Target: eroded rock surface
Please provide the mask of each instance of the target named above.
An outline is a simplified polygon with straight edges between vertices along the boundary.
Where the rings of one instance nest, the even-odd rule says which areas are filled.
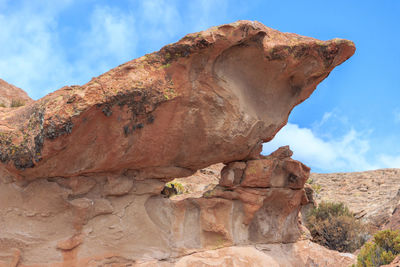
[[[26,92],[19,88],[13,85],[8,83],[0,78],[0,109],[3,108],[10,108],[12,105],[14,100],[14,105],[23,105],[28,104],[33,101],[28,95]]]
[[[253,247],[271,243],[299,245],[298,241],[306,238],[298,216],[301,206],[308,202],[303,186],[311,170],[303,164],[290,158],[292,154],[288,147],[283,147],[266,157],[259,155],[262,142],[269,141],[286,122],[292,108],[306,99],[333,68],[351,56],[355,49],[352,42],[339,39],[323,41],[288,33],[281,33],[256,22],[240,21],[186,36],[178,42],[164,47],[160,51],[126,63],[100,76],[83,86],[67,86],[37,101],[12,111],[6,110],[0,118],[0,266],[127,266],[135,264],[142,266],[163,266],[191,264],[207,265],[194,257],[220,257],[225,265],[240,261],[248,251],[255,261],[270,259],[272,264],[276,259],[272,252],[266,256]],[[188,176],[213,163],[225,163],[217,187],[200,189],[206,193],[186,198],[168,198],[161,194],[167,181]],[[225,256],[237,252],[239,256],[231,261]],[[241,252],[234,248],[222,249],[229,246],[242,246]]]
[[[74,266],[87,266],[94,259],[105,260],[110,258],[123,259],[133,262],[176,258],[199,251],[210,250],[228,246],[271,243],[293,243],[302,238],[302,229],[298,216],[299,209],[307,202],[303,186],[309,174],[309,168],[297,161],[273,155],[261,159],[245,161],[228,164],[224,169],[225,173],[235,170],[236,166],[245,166],[239,177],[235,177],[239,182],[234,185],[226,186],[220,185],[204,193],[202,198],[170,199],[159,194],[166,183],[158,179],[139,180],[128,176],[102,176],[44,179],[35,180],[25,187],[19,187],[11,182],[3,181],[0,185],[1,238],[2,252],[7,254],[8,259],[15,262],[16,252],[21,258],[21,262],[27,266],[57,266],[63,264]],[[254,183],[254,187],[243,184],[249,176]],[[267,173],[262,170],[269,168]]]
[[[44,177],[68,177],[93,173],[130,171],[144,178],[164,178],[189,176],[197,170],[215,163],[235,161],[253,157],[260,148],[261,143],[271,140],[280,128],[286,124],[288,116],[293,107],[306,99],[333,68],[349,58],[355,51],[354,43],[346,40],[337,39],[322,41],[289,33],[282,33],[256,22],[240,21],[185,36],[179,42],[163,47],[160,51],[123,64],[81,86],[67,86],[21,109],[8,112],[0,118],[0,151],[1,167],[16,179],[27,180]]]

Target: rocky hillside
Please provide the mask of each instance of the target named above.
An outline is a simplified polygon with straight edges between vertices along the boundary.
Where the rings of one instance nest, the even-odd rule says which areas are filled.
[[[18,109],[5,109],[0,118],[0,266],[233,266],[319,266],[339,264],[346,266],[354,262],[354,256],[331,251],[309,242],[298,216],[300,209],[309,201],[303,188],[311,169],[292,158],[292,152],[285,146],[268,156],[260,156],[262,143],[271,140],[286,123],[291,110],[310,96],[318,84],[337,66],[353,55],[355,48],[351,41],[339,39],[327,41],[276,31],[257,22],[239,21],[185,36],[176,43],[165,46],[159,51],[123,64],[81,86],[66,86],[39,100]],[[211,176],[219,176],[218,185],[210,187],[195,186],[190,190],[202,193],[185,198],[171,198],[166,183],[176,178],[193,176],[186,179],[209,179],[216,182]],[[220,172],[215,168],[201,169],[217,163],[224,166]]]
[[[381,228],[388,220],[391,217],[394,210],[400,203],[400,169],[382,169],[373,171],[342,173],[332,173],[324,174],[312,173],[310,177],[314,186],[316,193],[316,202],[329,201],[343,202],[355,213],[357,217],[371,223],[377,229]]]
[[[0,108],[3,107],[9,107],[28,104],[28,103],[32,102],[32,100],[28,95],[26,92],[19,88],[4,81],[4,80],[0,79]]]

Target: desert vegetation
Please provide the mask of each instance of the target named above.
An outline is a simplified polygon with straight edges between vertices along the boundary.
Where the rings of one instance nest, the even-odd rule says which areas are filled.
[[[13,99],[11,103],[10,107],[14,108],[16,107],[20,107],[25,105],[24,101],[23,101],[19,99]]]
[[[372,241],[368,242],[363,246],[358,255],[357,263],[357,267],[377,267],[382,265],[391,263],[400,252],[400,235],[399,231],[388,230],[384,230],[375,234]]]
[[[342,252],[353,252],[362,246],[367,241],[370,236],[367,226],[355,218],[354,214],[342,203],[326,202],[321,202],[318,206],[311,210],[306,219],[306,225],[310,231],[314,242],[315,242],[330,249],[336,250]]]

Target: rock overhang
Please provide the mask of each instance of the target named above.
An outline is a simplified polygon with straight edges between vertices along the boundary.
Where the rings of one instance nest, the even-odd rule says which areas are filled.
[[[288,147],[282,147],[267,157],[259,155],[262,142],[270,140],[287,121],[288,116],[293,107],[306,99],[331,70],[354,53],[354,43],[338,39],[325,42],[295,34],[281,33],[256,22],[240,21],[186,36],[175,44],[167,45],[159,51],[121,65],[81,86],[67,86],[35,102],[12,111],[3,111],[0,122],[0,214],[2,214],[0,266],[16,266],[18,262],[26,266],[87,266],[91,264],[138,264],[142,261],[153,260],[174,266],[169,260],[206,250],[230,246],[263,246],[273,243],[298,246],[305,237],[305,230],[298,219],[299,209],[309,201],[303,186],[309,176],[310,168],[290,158],[292,153]],[[166,181],[176,177],[189,176],[196,170],[217,162],[226,163],[217,186],[196,197],[181,199],[170,199],[161,194]],[[310,253],[313,261],[319,247],[314,247]],[[292,255],[300,265],[298,256]]]
[[[294,107],[309,97],[319,83],[328,76],[332,69],[350,57],[355,52],[355,46],[351,41],[340,39],[323,41],[290,33],[282,33],[267,27],[258,22],[238,21],[186,36],[176,43],[165,46],[159,51],[121,65],[81,86],[66,86],[23,108],[7,112],[1,119],[0,151],[3,171],[22,180],[30,180],[41,177],[69,177],[92,173],[129,172],[141,177],[160,178],[188,176],[196,170],[215,163],[236,161],[250,158],[263,142],[269,141],[287,122],[289,114]]]

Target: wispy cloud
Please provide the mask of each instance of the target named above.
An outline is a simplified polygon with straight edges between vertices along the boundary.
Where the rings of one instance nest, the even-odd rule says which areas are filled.
[[[129,13],[124,13],[119,9],[106,6],[97,7],[93,11],[90,17],[90,28],[86,31],[81,31],[79,34],[81,42],[77,46],[81,52],[79,58],[75,64],[80,69],[79,73],[97,75],[108,70],[114,62],[118,62],[122,63],[132,59],[135,55],[138,39],[134,15]]]
[[[306,128],[302,128],[295,124],[288,123],[275,137],[272,141],[264,145],[263,153],[267,154],[284,145],[289,145],[294,152],[294,158],[299,160],[311,166],[314,171],[332,172],[333,171],[353,171],[366,170],[378,168],[378,165],[370,164],[366,158],[369,148],[369,144],[368,140],[364,139],[360,133],[352,129],[342,136],[334,140],[325,140],[319,137],[310,129]]]
[[[37,98],[68,84],[81,84],[122,63],[158,49],[168,43],[175,41],[186,33],[202,29],[217,23],[216,18],[221,18],[226,9],[226,0],[217,2],[205,0],[193,1],[183,5],[181,1],[154,0],[142,1],[127,1],[123,4],[111,3],[100,5],[89,3],[85,6],[90,13],[81,18],[82,22],[70,29],[68,25],[69,21],[61,18],[67,13],[72,11],[79,2],[72,0],[48,1],[15,1],[0,0],[0,71],[0,78],[16,85],[27,91],[32,97]],[[216,12],[220,12],[220,16],[215,16]]]
[[[378,157],[382,167],[385,168],[400,168],[400,154],[399,156],[383,155],[379,155]]]
[[[63,64],[62,54],[58,53],[57,35],[52,30],[55,23],[51,17],[44,17],[38,14],[32,14],[28,7],[11,14],[0,14],[0,25],[8,25],[0,28],[0,63],[0,74],[4,80],[10,81],[27,90],[31,94],[35,93],[32,88],[42,87],[43,77],[46,77],[47,83],[52,84],[52,79],[55,75],[55,67]],[[25,18],[29,18],[29,23],[21,23]],[[43,90],[49,90],[49,87]]]
[[[376,149],[371,148],[372,141],[373,129],[356,129],[345,116],[338,110],[333,110],[324,114],[321,120],[313,123],[311,128],[301,127],[297,124],[289,123],[279,132],[271,142],[264,144],[263,154],[268,154],[283,145],[289,145],[294,153],[293,157],[312,167],[312,171],[317,172],[362,171],[383,168],[400,168],[400,155],[389,149],[384,150],[385,152],[375,153]],[[379,151],[382,151],[381,146]]]
[[[159,42],[172,37],[183,27],[182,17],[176,6],[176,1],[154,0],[150,0],[146,1],[141,1],[141,11],[139,15],[141,19],[140,20],[140,29],[143,36],[145,38],[152,42]]]

